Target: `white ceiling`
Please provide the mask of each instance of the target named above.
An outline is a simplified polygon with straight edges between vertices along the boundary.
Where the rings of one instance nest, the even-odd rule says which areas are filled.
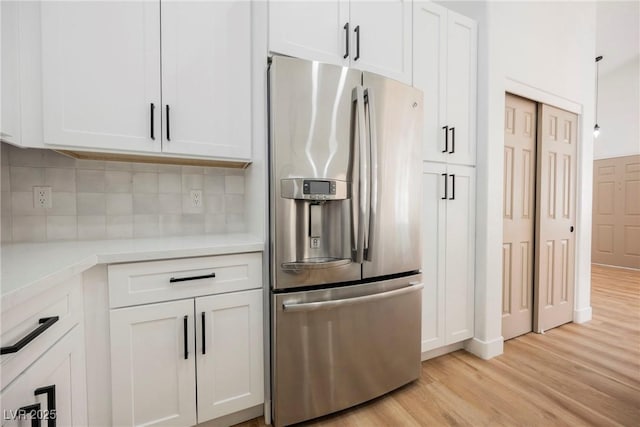
[[[600,75],[605,74],[621,66],[640,54],[640,1],[614,1],[598,0],[597,5],[596,54],[604,56],[600,63]]]

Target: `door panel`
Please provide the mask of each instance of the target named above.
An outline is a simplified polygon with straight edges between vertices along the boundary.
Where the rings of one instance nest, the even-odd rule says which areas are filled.
[[[363,269],[363,278],[419,270],[421,265],[420,218],[421,191],[420,184],[422,169],[421,159],[422,149],[421,141],[423,106],[423,97],[421,91],[393,80],[365,72],[363,79],[365,90],[369,92],[368,113],[367,118],[373,136],[371,162],[371,212],[370,231]]]
[[[360,69],[376,73],[402,82],[406,84],[412,84],[412,2],[408,0],[384,0],[382,1],[350,1],[350,8],[351,66]]]
[[[275,425],[288,425],[344,409],[379,396],[418,378],[420,370],[420,326],[421,282],[420,274],[386,281],[314,291],[274,294],[272,302],[274,320],[273,339],[273,397]]]
[[[573,310],[575,238],[574,230],[575,220],[577,119],[577,115],[547,105],[541,104],[538,108],[538,129],[539,149],[537,170],[538,174],[537,196],[538,202],[537,226],[538,230],[536,245],[538,249],[536,260],[536,290],[538,295],[534,312],[534,330],[540,332],[571,321],[573,317]]]
[[[445,256],[446,234],[446,201],[442,199],[444,195],[444,186],[447,179],[446,170],[446,165],[438,163],[423,163],[422,186],[423,195],[422,202],[422,274],[424,286],[422,297],[422,352],[428,351],[444,345],[445,319]]]
[[[640,196],[640,155],[596,160],[594,164],[593,232],[592,253],[592,261],[596,263],[634,268],[640,268]]]
[[[446,123],[446,104],[447,30],[447,9],[430,2],[419,2],[414,2],[413,21],[414,40],[413,45],[413,80],[414,86],[420,89],[426,94],[424,101],[423,152],[423,159],[431,161],[446,161],[445,136],[442,128]]]
[[[198,417],[198,424],[206,421],[261,404],[264,400],[263,377],[263,365],[262,290],[256,290],[196,298],[196,329]]]
[[[172,302],[146,305],[112,310],[110,315],[111,339],[112,389],[113,425],[154,425],[188,426],[196,424],[196,396],[194,342],[194,301],[191,299]],[[185,359],[185,340],[188,353]],[[186,315],[187,330],[184,329]]]
[[[20,41],[20,3],[16,1],[4,1],[1,5],[1,31],[2,69],[0,74],[2,91],[1,106],[0,133],[2,140],[17,145],[21,144],[21,119],[20,108],[21,104],[20,53],[21,46]]]
[[[475,167],[461,166],[447,165],[448,183],[446,206],[447,223],[446,228],[446,274],[445,281],[446,285],[445,302],[445,345],[458,342],[473,336],[474,328],[474,294],[475,258]]]
[[[269,1],[269,51],[308,60],[314,60],[337,65],[349,66],[349,57],[344,58],[348,41],[347,31],[343,28],[349,20],[349,0],[328,0],[324,1]]]
[[[324,178],[345,182],[350,187],[357,189],[357,171],[354,172],[355,142],[359,138],[350,132],[356,131],[360,125],[351,125],[353,88],[360,86],[362,73],[348,68],[285,57],[274,56],[269,73],[271,134],[270,139],[271,173],[271,225],[275,243],[272,270],[274,274],[272,281],[274,288],[282,288],[357,280],[361,279],[361,265],[355,262],[331,268],[315,269],[285,269],[283,264],[314,258],[331,258],[352,259],[352,230],[355,226],[351,217],[352,201],[358,200],[358,195],[353,193],[345,200],[324,202],[322,234],[318,248],[310,244],[310,201],[283,198],[282,180],[296,178]]]
[[[450,130],[449,141],[449,154],[446,160],[450,163],[474,165],[476,161],[476,147],[475,134],[476,120],[475,116],[476,96],[477,54],[477,24],[470,19],[450,11],[448,11],[447,85],[447,124]]]
[[[12,426],[18,427],[28,425],[26,420],[11,419],[19,408],[36,403],[40,404],[41,415],[49,414],[50,409],[47,405],[47,394],[34,395],[35,390],[42,387],[55,386],[55,419],[58,426],[87,426],[86,380],[83,330],[81,326],[76,326],[39,358],[15,381],[2,390],[0,396],[1,408],[3,415],[2,425],[7,427]],[[51,420],[44,418],[44,422],[37,425],[51,425]]]
[[[162,7],[162,82],[163,152],[181,154],[249,159],[251,155],[251,33],[251,3],[247,1],[233,0],[209,2],[163,2]],[[167,138],[166,105],[170,106],[169,125],[171,138]]]
[[[503,226],[503,272],[502,283],[503,287],[502,334],[505,340],[531,331],[533,319],[532,302],[533,290],[535,203],[536,113],[536,103],[507,93],[505,109],[505,122]]]
[[[91,1],[81,2],[69,1],[65,2],[42,2],[42,50],[43,84],[43,98],[44,144],[137,151],[160,151],[160,2],[107,2]],[[155,104],[155,142],[151,137],[151,102]]]

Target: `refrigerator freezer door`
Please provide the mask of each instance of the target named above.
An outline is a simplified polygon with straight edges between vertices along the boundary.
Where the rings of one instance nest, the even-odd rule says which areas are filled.
[[[351,194],[352,183],[358,174],[354,160],[359,121],[355,119],[354,88],[361,88],[361,72],[342,67],[274,55],[269,71],[271,199],[271,232],[273,247],[271,282],[274,288],[281,289],[360,280],[362,265],[351,262],[353,245],[355,200],[358,194]],[[299,200],[283,197],[283,186],[293,178],[333,180],[346,183],[349,190],[345,200],[322,200],[321,194],[318,201]]]
[[[273,410],[275,426],[289,425],[350,407],[388,392],[418,378],[420,373],[421,293],[422,286],[420,274],[386,281],[313,291],[276,294],[272,295],[273,313]]]
[[[369,232],[366,247],[365,261],[363,265],[363,278],[368,278],[404,272],[417,271],[421,269],[420,220],[421,205],[422,135],[423,98],[422,92],[404,84],[373,74],[365,72],[362,77],[366,96],[366,115],[368,123],[371,148],[371,177],[370,184],[371,192],[368,228]]]

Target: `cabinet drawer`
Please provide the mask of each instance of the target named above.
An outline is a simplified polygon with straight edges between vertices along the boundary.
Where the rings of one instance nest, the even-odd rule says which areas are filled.
[[[33,425],[33,417],[39,418],[41,422],[36,425],[52,425],[50,418],[54,418],[59,426],[87,426],[84,344],[82,325],[77,325],[37,360],[11,384],[5,387],[0,394],[2,417],[2,425],[6,427]],[[39,405],[31,408],[36,411],[32,416],[19,415],[21,409],[33,405]],[[31,412],[27,408],[24,412]]]
[[[82,277],[78,275],[69,279],[31,299],[26,303],[2,311],[2,319],[0,340],[2,347],[8,347],[16,344],[26,337],[33,334],[37,331],[44,330],[18,351],[2,355],[0,360],[1,374],[1,382],[4,387],[12,381],[75,325],[79,323],[82,315]],[[58,321],[49,320],[51,327],[47,327],[39,320],[58,316]]]
[[[112,265],[108,266],[110,307],[113,308],[206,295],[258,288],[262,286],[262,254],[259,252],[249,253],[181,259]]]

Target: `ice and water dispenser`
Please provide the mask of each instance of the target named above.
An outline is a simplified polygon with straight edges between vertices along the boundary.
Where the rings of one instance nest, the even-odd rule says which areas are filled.
[[[305,270],[335,267],[351,263],[352,232],[351,221],[352,216],[350,187],[346,181],[309,178],[281,179],[281,201],[286,203],[290,223],[288,229],[292,232],[285,241],[285,262],[280,266],[286,270]]]

